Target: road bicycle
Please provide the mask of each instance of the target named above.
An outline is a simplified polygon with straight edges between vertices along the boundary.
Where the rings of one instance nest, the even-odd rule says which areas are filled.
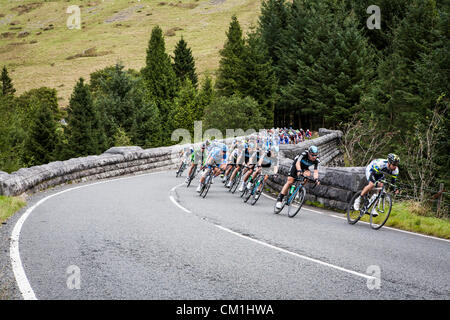
[[[241,182],[243,175],[245,175],[247,168],[247,166],[242,166],[241,164],[240,167],[233,180],[229,189],[229,193],[230,192],[234,194],[236,191]]]
[[[199,195],[200,196],[204,198],[205,198],[210,188],[212,181],[212,180],[214,177],[214,169],[217,168],[217,165],[213,164],[214,165],[209,165],[208,168],[210,169],[207,175],[201,188],[201,191]]]
[[[176,173],[176,177],[180,177],[185,169],[187,165],[185,161],[183,161]]]
[[[187,185],[186,187],[189,187],[192,181],[196,177],[197,173],[197,170],[198,164],[194,164],[194,166],[191,172],[191,173],[188,178]]]
[[[386,190],[387,187],[391,187],[396,188],[396,186],[388,182],[384,179],[377,181],[374,189],[365,197],[361,200],[360,208],[356,211],[354,204],[355,200],[361,195],[362,190],[354,195],[350,201],[347,208],[347,219],[349,224],[356,224],[364,215],[368,214],[370,217],[370,224],[371,228],[377,230],[381,228],[387,221],[391,212],[392,206],[392,199],[390,195]],[[379,183],[383,183],[381,187],[377,187]],[[369,195],[371,196],[367,201]]]
[[[248,202],[248,201],[251,197],[251,202],[250,200],[251,205],[255,205],[256,203],[259,199],[264,190],[265,183],[267,174],[263,174],[259,173],[255,180],[255,181],[251,189],[245,188],[247,191],[246,190],[246,195],[244,195],[244,202]]]
[[[306,190],[304,186],[307,182],[314,182],[314,189],[317,184],[317,180],[304,176],[299,177],[295,178],[294,184],[289,188],[289,192],[284,198],[282,202],[282,208],[278,209],[275,202],[274,209],[274,213],[279,214],[283,209],[286,205],[288,208],[288,216],[292,218],[295,217],[300,210],[305,200],[306,194]],[[297,202],[297,207],[293,206],[294,201]]]

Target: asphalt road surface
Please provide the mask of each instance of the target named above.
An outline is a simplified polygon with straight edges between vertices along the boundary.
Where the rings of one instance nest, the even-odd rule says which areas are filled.
[[[255,206],[244,203],[237,193],[231,195],[217,177],[205,199],[199,197],[195,190],[198,184],[197,178],[188,189],[184,183],[186,173],[180,178],[175,178],[175,172],[161,172],[106,181],[61,187],[41,193],[32,200],[36,204],[41,201],[15,229],[18,233],[21,263],[15,263],[14,270],[19,287],[32,289],[23,298],[52,299],[362,299],[450,299],[450,242],[386,228],[375,231],[366,224],[349,225],[341,214],[309,207],[303,208],[295,218],[289,218],[284,211],[278,215],[273,214],[274,199],[262,197]]]

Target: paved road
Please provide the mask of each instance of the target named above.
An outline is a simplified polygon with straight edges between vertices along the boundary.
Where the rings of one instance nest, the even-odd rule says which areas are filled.
[[[278,215],[273,214],[273,200],[263,196],[255,206],[244,204],[237,194],[229,194],[217,178],[205,200],[199,197],[195,191],[197,180],[188,188],[183,185],[184,177],[176,179],[173,171],[128,177],[97,184],[90,184],[53,196],[35,208],[24,222],[20,235],[20,254],[26,277],[37,299],[450,299],[450,242],[405,233],[385,228],[375,231],[365,224],[350,225],[326,211],[305,207],[293,220],[282,213]],[[69,289],[67,283],[69,276],[66,272],[71,265],[80,269],[80,289]],[[39,194],[40,199],[76,185]]]

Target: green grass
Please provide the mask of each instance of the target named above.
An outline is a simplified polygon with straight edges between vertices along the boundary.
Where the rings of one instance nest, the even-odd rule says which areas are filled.
[[[252,25],[256,25],[260,10],[261,0],[227,0],[221,4],[212,5],[210,0],[181,0],[165,0],[161,1],[145,0],[140,1],[134,0],[48,1],[26,0],[20,1],[0,0],[0,54],[1,68],[5,63],[18,95],[26,91],[43,85],[57,89],[61,107],[67,106],[71,93],[80,76],[88,80],[90,73],[121,61],[126,68],[138,70],[145,66],[146,52],[152,29],[158,24],[164,33],[173,28],[181,28],[172,36],[165,36],[166,52],[173,55],[173,50],[182,35],[192,50],[200,80],[207,74],[214,76],[214,72],[218,69],[220,57],[219,52],[226,40],[226,35],[232,15],[236,14],[245,35]],[[66,23],[69,16],[66,11],[70,5],[81,5],[81,21],[83,29],[68,29]],[[67,60],[67,57],[76,55],[91,47],[96,47],[97,52],[110,52],[106,55]],[[31,3],[42,3],[39,7],[33,8],[19,15],[18,6]],[[29,31],[29,36],[22,38],[16,37],[20,31]],[[106,22],[120,14],[124,17],[122,21]],[[5,38],[1,35],[6,32],[15,33],[12,37]],[[45,31],[42,28],[53,23],[54,29]],[[21,30],[10,30],[10,28],[21,26]],[[143,5],[140,10],[132,8]],[[19,22],[12,27],[11,22]],[[157,5],[165,1],[166,5]]]
[[[21,199],[17,197],[12,197],[0,196],[0,223],[4,222],[5,221],[16,212],[26,205],[26,202]]]
[[[413,232],[429,235],[446,239],[450,239],[450,220],[443,218],[442,219],[434,217],[432,212],[428,209],[421,206],[418,203],[405,201],[406,202],[394,202],[391,213],[385,225],[386,226]],[[307,200],[305,204],[321,208],[325,208],[323,204]],[[370,222],[370,217],[366,215],[360,219],[365,222]],[[341,210],[326,208],[345,215],[347,213]]]
[[[447,239],[450,239],[450,219],[441,219],[433,217],[431,212],[427,211],[424,209],[418,209],[417,203],[409,202],[399,202],[394,204],[390,216],[385,226],[388,226],[404,230],[411,231]]]

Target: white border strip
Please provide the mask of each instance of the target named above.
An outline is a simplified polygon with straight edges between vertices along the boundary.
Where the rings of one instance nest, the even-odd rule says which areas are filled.
[[[10,245],[10,258],[13,271],[18,287],[24,300],[38,300],[30,284],[25,272],[20,255],[19,246],[19,240],[22,227],[26,220],[33,210],[46,201],[51,198],[67,192],[82,188],[105,183],[116,181],[129,179],[144,176],[170,172],[166,170],[165,171],[161,171],[135,175],[128,177],[117,178],[93,183],[76,187],[70,188],[43,198],[25,212],[16,223],[11,234]]]

